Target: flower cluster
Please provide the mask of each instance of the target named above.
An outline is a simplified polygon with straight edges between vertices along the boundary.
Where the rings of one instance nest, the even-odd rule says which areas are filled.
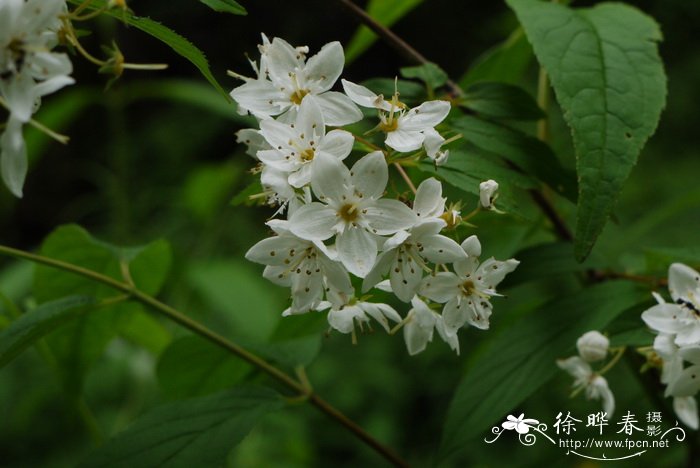
[[[30,121],[40,104],[41,97],[52,93],[74,82],[70,75],[72,71],[72,64],[66,54],[54,52],[54,48],[59,42],[59,33],[61,29],[61,17],[66,11],[65,0],[0,0],[0,104],[10,112],[0,139],[0,165],[3,179],[6,185],[15,196],[21,197],[27,166],[26,148],[22,133],[24,125]]]
[[[609,339],[597,331],[589,331],[581,336],[576,342],[578,355],[563,359],[557,360],[557,365],[575,378],[573,396],[584,390],[588,399],[602,399],[603,410],[607,413],[607,417],[611,417],[615,407],[614,397],[603,374],[615,363],[615,358],[599,372],[594,371],[589,363],[602,361],[607,357],[609,348]]]
[[[673,407],[678,417],[691,428],[697,429],[699,425],[697,403],[695,396],[700,389],[700,273],[683,264],[675,263],[670,266],[668,277],[669,292],[673,302],[668,304],[658,293],[652,293],[658,303],[642,313],[642,318],[647,325],[657,333],[653,346],[652,362],[661,368],[661,382],[666,385],[665,396],[673,396]]]
[[[446,209],[440,182],[433,178],[425,179],[418,187],[411,203],[385,196],[390,173],[387,159],[400,153],[420,151],[438,164],[446,161],[449,152],[441,147],[446,141],[435,128],[450,112],[450,103],[434,99],[409,109],[396,92],[389,101],[360,85],[342,79],[344,93],[330,90],[341,75],[345,55],[339,42],[327,43],[317,54],[307,59],[308,47],[294,47],[278,37],[271,40],[263,35],[259,62],[251,62],[256,76],[251,78],[233,74],[245,82],[230,93],[243,113],[250,113],[259,120],[259,129],[245,129],[238,132],[238,139],[247,145],[249,154],[259,162],[260,182],[270,204],[279,207],[275,215],[285,215],[287,219],[271,219],[267,224],[276,235],[258,242],[245,255],[249,260],[265,265],[264,278],[291,289],[291,305],[282,315],[328,310],[328,322],[334,330],[355,335],[355,326],[362,328],[373,318],[389,332],[393,322],[403,327],[406,344],[411,355],[423,350],[436,331],[458,353],[457,331],[468,324],[486,330],[492,310],[490,298],[497,295],[495,287],[519,264],[516,260],[496,261],[492,257],[480,263],[481,245],[475,235],[460,244],[441,232],[459,222],[459,212]],[[360,121],[364,116],[356,105],[377,109],[379,122],[374,131],[382,131],[387,149],[378,147],[349,164],[356,137],[348,131],[337,127]],[[370,301],[372,288],[393,293],[400,300],[413,306],[404,318],[390,305]],[[488,184],[486,197],[491,205],[498,185]]]

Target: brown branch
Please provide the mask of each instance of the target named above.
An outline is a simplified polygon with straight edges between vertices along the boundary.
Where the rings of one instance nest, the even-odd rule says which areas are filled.
[[[383,39],[386,43],[398,51],[404,57],[413,63],[420,65],[430,62],[429,60],[409,44],[386,27],[379,23],[362,9],[350,0],[338,0],[343,6],[355,16],[361,22]],[[452,97],[458,97],[463,95],[462,89],[452,80],[448,79],[446,84]]]

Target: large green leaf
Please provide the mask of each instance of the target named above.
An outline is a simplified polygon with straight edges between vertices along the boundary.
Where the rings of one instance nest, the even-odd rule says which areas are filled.
[[[482,82],[474,84],[467,88],[464,95],[460,101],[461,105],[489,118],[510,120],[537,120],[544,117],[544,114],[530,94],[520,87],[498,82]]]
[[[528,42],[522,29],[518,27],[504,42],[485,52],[475,62],[460,79],[459,84],[463,89],[472,84],[485,81],[495,81],[514,84],[519,82],[532,60],[533,56],[532,49]]]
[[[50,335],[48,341],[65,376],[67,384],[75,391],[81,386],[84,373],[98,359],[107,343],[120,333],[150,349],[156,351],[160,350],[169,338],[169,334],[158,321],[142,317],[145,313],[139,304],[127,302],[105,308],[94,314],[85,314]],[[141,290],[152,295],[156,295],[164,283],[171,261],[170,249],[166,241],[157,241],[144,247],[132,248],[119,248],[95,239],[81,227],[74,225],[67,225],[58,228],[46,238],[41,248],[41,253],[46,256],[76,264],[122,281],[122,262],[128,266],[132,279]],[[98,299],[117,296],[119,292],[101,284],[80,276],[60,270],[39,265],[35,272],[34,293],[39,302],[50,301],[70,294],[91,296]]]
[[[468,440],[483,435],[485,430],[505,416],[558,372],[555,360],[573,352],[577,337],[589,330],[602,329],[625,310],[648,299],[648,291],[633,283],[616,281],[595,285],[570,296],[557,299],[526,315],[489,341],[482,350],[481,357],[465,374],[456,391],[448,411],[440,451],[440,458],[444,460],[458,453]]]
[[[209,396],[184,400],[164,405],[149,412],[97,450],[82,463],[81,467],[148,468],[159,466],[176,467],[205,467],[224,466],[227,455],[232,448],[240,442],[265,414],[283,407],[283,400],[276,392],[265,388],[239,388]]]
[[[149,18],[136,16],[120,9],[109,9],[105,13],[152,36],[166,44],[174,51],[189,61],[196,67],[212,86],[218,90],[225,98],[230,100],[228,93],[223,89],[211,72],[207,58],[202,51],[185,38],[169,28]],[[106,8],[107,0],[93,0],[87,8],[95,10]],[[69,0],[69,3],[76,5],[84,4],[84,0]]]
[[[546,183],[560,194],[572,200],[576,198],[575,180],[572,174],[563,168],[549,146],[535,138],[517,130],[501,124],[485,120],[470,115],[466,115],[451,121],[454,128],[461,132],[466,141],[485,151],[495,154],[511,162],[527,173]]]
[[[160,357],[157,368],[157,374],[161,389],[167,397],[180,398],[204,395],[216,392],[232,386],[244,378],[252,370],[251,366],[222,348],[198,336],[186,336],[173,341]]]
[[[200,1],[214,10],[218,12],[230,13],[237,15],[247,15],[247,12],[244,7],[237,2],[233,0],[200,0]]]
[[[424,0],[370,0],[367,4],[366,10],[369,15],[379,23],[387,27],[391,26],[408,13],[420,4]],[[358,29],[347,46],[345,52],[346,62],[349,63],[354,60],[376,41],[377,35],[368,28],[362,24]]]
[[[0,369],[37,340],[53,330],[86,312],[96,303],[93,298],[82,296],[71,296],[61,299],[46,303],[24,314],[12,322],[0,334]]]
[[[603,3],[592,8],[574,9],[558,4],[533,0],[508,0],[524,28],[539,61],[548,73],[558,101],[564,112],[564,117],[571,129],[576,150],[579,181],[579,193],[575,248],[576,259],[582,260],[588,255],[605,224],[619,193],[647,139],[654,131],[665,103],[666,79],[657,48],[662,36],[658,26],[654,20],[633,7],[621,4]]]

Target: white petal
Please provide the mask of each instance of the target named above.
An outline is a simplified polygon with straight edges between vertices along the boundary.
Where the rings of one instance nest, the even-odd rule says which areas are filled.
[[[700,364],[700,346],[695,346],[691,347],[683,348],[679,350],[680,356],[685,360],[693,364]]]
[[[437,154],[445,140],[434,128],[429,128],[423,131],[425,138],[423,143],[427,156],[432,159],[435,159]]]
[[[406,229],[416,223],[416,214],[400,201],[391,199],[380,199],[370,206],[367,207],[364,216],[367,220],[373,232],[380,235],[391,235],[402,229]]]
[[[681,347],[700,345],[700,323],[697,318],[693,317],[691,322],[680,322],[683,324],[681,328],[677,333],[675,340],[676,344]]]
[[[390,271],[390,282],[393,291],[397,298],[404,302],[409,302],[414,297],[423,276],[423,270],[409,255],[397,255]]]
[[[293,187],[300,188],[310,184],[312,176],[312,164],[305,164],[299,168],[296,172],[291,173],[289,176],[288,181]]]
[[[312,308],[322,299],[323,289],[323,282],[321,276],[310,269],[294,275],[292,281],[292,300],[291,311],[305,311]],[[300,269],[311,268],[307,265],[301,265]]]
[[[342,72],[345,60],[342,46],[339,42],[336,41],[323,45],[321,50],[307,61],[304,72],[307,83],[314,82],[315,91],[319,93],[327,90],[331,88]]]
[[[294,129],[296,133],[304,136],[299,138],[305,146],[318,135],[320,137],[325,134],[325,123],[322,111],[316,100],[311,95],[307,95],[302,101],[297,111],[297,115],[294,124]]]
[[[509,273],[516,269],[520,262],[514,259],[510,259],[505,261],[498,261],[492,258],[489,258],[480,265],[477,271],[477,275],[482,277],[481,278],[480,282],[490,289],[494,289],[505,277]]]
[[[349,98],[357,104],[363,107],[376,108],[387,111],[391,111],[391,105],[381,97],[364,86],[358,85],[347,80],[343,79],[341,81],[345,92]]]
[[[336,243],[339,259],[348,270],[351,273],[359,277],[363,278],[367,275],[374,265],[377,254],[377,245],[370,233],[359,227],[350,226],[337,236]]]
[[[343,130],[333,130],[325,135],[320,142],[317,148],[317,151],[329,154],[340,160],[344,160],[351,152],[354,142],[354,138],[351,133]]]
[[[326,124],[329,126],[344,126],[361,120],[363,116],[361,111],[353,103],[349,98],[340,92],[330,91],[314,96],[322,110]]]
[[[441,264],[450,263],[461,259],[465,259],[466,255],[461,247],[453,240],[445,236],[439,235],[432,235],[434,236],[422,237],[420,239],[423,249],[421,255],[431,262]]]
[[[489,301],[474,296],[466,299],[468,309],[472,312],[467,314],[467,322],[471,325],[479,329],[486,330],[491,326],[489,320],[492,313],[492,306]],[[465,302],[463,298],[462,302]]]
[[[459,288],[460,279],[454,273],[448,272],[441,272],[434,275],[427,276],[423,281],[420,290],[421,294],[437,302],[444,303],[455,297],[459,294]]]
[[[574,356],[566,359],[558,359],[556,362],[559,367],[567,372],[578,380],[588,380],[592,373],[591,367],[588,363],[578,356]]]
[[[694,296],[700,299],[700,274],[692,268],[680,263],[674,263],[669,268],[669,290],[674,301],[681,299],[688,300]]]
[[[588,390],[598,398],[602,399],[603,411],[607,413],[607,417],[611,418],[615,408],[615,402],[614,397],[609,387],[606,379],[599,375],[593,379]]]
[[[31,64],[33,77],[38,80],[46,80],[51,77],[55,77],[59,75],[69,75],[72,71],[72,64],[68,56],[62,53],[42,52],[38,52],[33,55]]]
[[[691,396],[686,397],[675,397],[673,400],[673,407],[674,411],[680,420],[689,427],[694,430],[697,430],[699,426],[697,402],[695,398]]]
[[[16,119],[11,116],[8,120],[4,131],[0,138],[0,165],[3,180],[10,191],[16,196],[21,198],[23,194],[23,187],[28,167],[27,161],[26,148],[22,132],[22,122]]]
[[[666,396],[671,395],[675,397],[679,397],[694,396],[700,389],[700,365],[693,365],[683,370],[683,371],[677,379],[669,384],[666,390]]]
[[[384,155],[381,151],[375,151],[364,156],[354,164],[351,170],[351,177],[352,183],[357,191],[365,198],[380,198],[384,191],[388,180],[388,167]]]
[[[399,129],[407,131],[419,131],[434,127],[440,123],[448,114],[451,107],[449,102],[445,101],[428,101],[415,108],[412,109],[403,116],[399,118]]]
[[[355,318],[359,318],[358,315],[359,309],[355,307],[344,307],[341,309],[332,309],[328,314],[328,321],[331,327],[342,333],[349,333],[353,331],[354,326],[353,322]]]
[[[55,76],[37,84],[36,84],[32,90],[32,92],[34,99],[51,94],[60,89],[75,82],[75,80],[70,77],[66,76]]]
[[[295,72],[304,65],[303,58],[295,48],[281,38],[275,37],[269,46],[265,48],[266,61],[270,77],[275,84],[287,84],[289,80],[289,72]]]
[[[396,252],[394,251],[388,251],[379,255],[376,260],[374,265],[371,270],[366,276],[363,281],[362,292],[367,292],[378,283],[382,280],[383,276],[388,273],[395,260]]]
[[[236,132],[237,142],[240,143],[244,143],[248,148],[246,152],[249,155],[257,158],[257,151],[264,150],[271,148],[264,138],[257,129],[250,128],[248,129],[242,129]]]
[[[253,262],[266,265],[272,265],[281,266],[285,264],[285,260],[290,257],[290,251],[295,250],[300,250],[305,248],[305,243],[299,239],[292,236],[277,236],[262,240],[251,247],[245,255],[246,259]]]
[[[414,212],[422,219],[440,216],[444,212],[445,200],[442,196],[442,184],[436,179],[431,177],[422,182],[417,189],[413,207]]]
[[[351,295],[353,290],[348,273],[340,263],[332,260],[324,256],[320,256],[319,261],[322,266],[328,287],[339,293],[343,293],[347,295]]]
[[[649,327],[659,332],[674,334],[681,330],[683,323],[682,319],[686,317],[686,314],[678,305],[666,303],[653,306],[642,313],[641,318]]]
[[[421,132],[415,131],[406,131],[398,129],[387,133],[385,142],[388,146],[400,152],[408,152],[418,150],[424,142],[424,136]]]
[[[469,308],[466,301],[457,296],[456,296],[446,303],[442,313],[442,317],[445,327],[448,329],[456,330],[460,328],[467,322],[469,314]]]
[[[268,119],[260,121],[260,133],[273,149],[286,152],[295,148],[295,143],[298,138],[298,134],[296,130],[289,125],[275,120]]]
[[[242,110],[249,111],[256,116],[260,118],[279,114],[285,109],[279,105],[280,101],[285,101],[289,98],[283,94],[268,81],[260,80],[254,80],[247,82],[231,91],[230,95],[239,105]]]
[[[473,257],[477,257],[481,255],[481,245],[476,235],[472,235],[466,239],[462,242],[461,246],[467,255]]]
[[[436,321],[435,327],[443,341],[445,341],[450,347],[458,356],[460,353],[460,349],[459,340],[456,333],[450,330],[445,326],[444,321],[440,316]]]
[[[312,173],[312,187],[314,192],[319,199],[323,201],[330,200],[340,201],[347,191],[350,184],[350,170],[337,158],[320,152],[314,159]]]
[[[322,241],[332,237],[334,233],[333,228],[337,221],[335,212],[331,209],[320,203],[314,202],[303,206],[294,212],[289,221],[289,225],[291,232],[303,239]]]
[[[387,319],[391,320],[397,323],[402,321],[400,315],[390,306],[386,304],[378,303],[362,302],[358,304],[365,312],[380,323],[387,332],[391,331]]]

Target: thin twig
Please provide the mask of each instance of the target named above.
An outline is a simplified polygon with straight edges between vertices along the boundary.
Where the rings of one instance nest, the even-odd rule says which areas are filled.
[[[415,186],[408,175],[403,168],[399,163],[393,163],[394,166],[407,184],[415,196],[417,192],[417,190]]]
[[[401,54],[408,60],[419,65],[421,65],[429,62],[429,60],[409,44],[386,27],[379,23],[362,9],[350,0],[338,0],[342,5],[370,29]],[[449,78],[446,83],[452,97],[458,97],[463,95],[462,89],[453,81]]]
[[[130,297],[159,312],[175,322],[219,346],[263,371],[298,394],[309,394],[309,399],[313,405],[345,427],[395,466],[408,467],[407,463],[391,450],[383,445],[346,416],[316,394],[309,393],[309,389],[302,383],[296,380],[283,371],[242,347],[232,342],[174,308],[143,292],[132,286],[100,273],[74,264],[0,245],[0,254],[16,258],[27,260],[88,278],[93,281],[104,284],[112,288],[125,293]]]

